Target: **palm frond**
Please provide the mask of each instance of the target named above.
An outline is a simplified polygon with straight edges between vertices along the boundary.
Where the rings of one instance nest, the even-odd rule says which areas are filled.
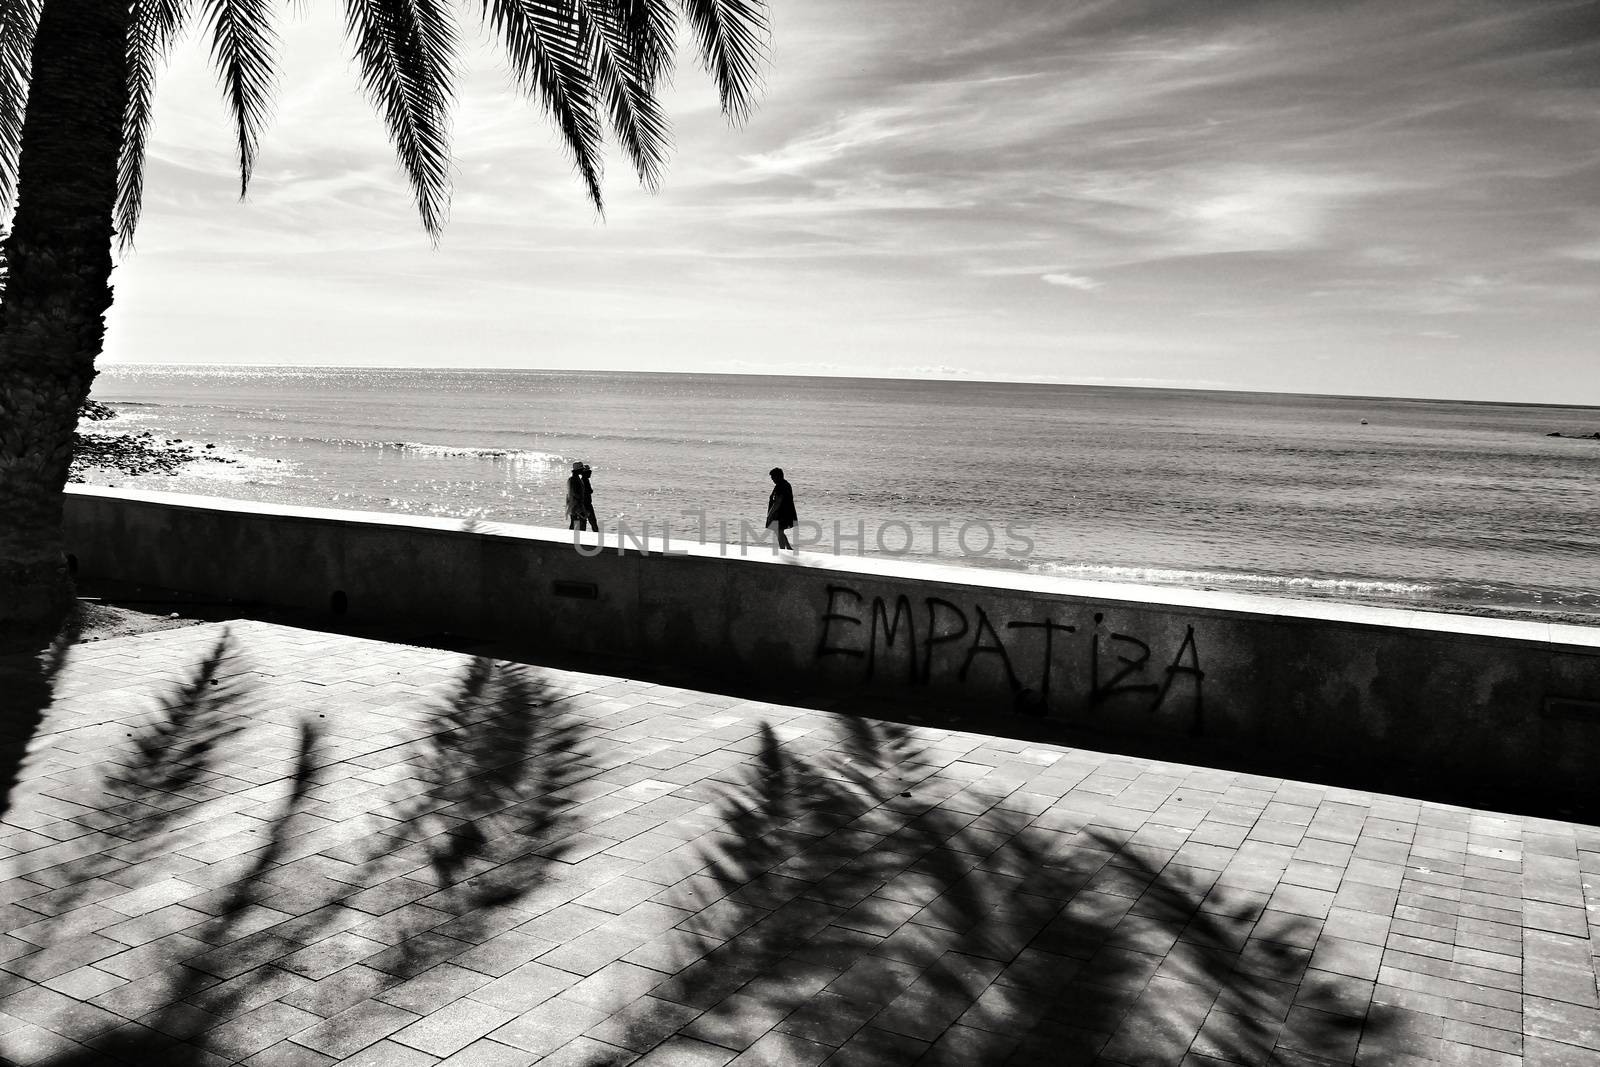
[[[659,29],[644,20],[634,20],[626,9],[645,5],[630,2],[612,3],[578,0],[577,8],[580,38],[595,84],[606,105],[614,132],[643,184],[655,191],[670,147],[669,127],[656,95],[660,74],[664,64],[658,53],[661,43],[644,36]]]
[[[230,111],[235,122],[240,163],[241,197],[246,193],[257,153],[260,135],[270,114],[270,101],[274,83],[277,36],[273,18],[273,0],[201,0],[206,28],[211,37],[211,57],[218,67]]]
[[[32,47],[43,0],[5,0],[0,5],[0,214],[5,211],[14,192],[21,144],[21,136],[30,79]]]
[[[382,115],[412,188],[425,231],[436,241],[442,229],[450,195],[450,110],[453,102],[454,62],[457,36],[447,0],[347,0],[346,27],[356,50],[366,92]]]
[[[120,154],[116,218],[119,246],[125,249],[130,246],[141,213],[145,157],[152,119],[156,75],[188,16],[192,0],[132,0],[128,47],[128,100],[123,122],[123,141]]]
[[[676,29],[676,10],[670,0],[612,0],[609,4],[628,43],[628,52],[642,79],[654,86],[662,85],[670,73],[673,60]]]
[[[504,44],[515,79],[526,94],[542,104],[556,126],[597,210],[603,210],[601,184],[603,139],[594,84],[588,68],[576,0],[483,0],[484,16]]]
[[[770,25],[764,0],[680,0],[699,44],[703,62],[716,83],[724,113],[736,122],[744,122],[753,108],[762,68],[769,54]]]

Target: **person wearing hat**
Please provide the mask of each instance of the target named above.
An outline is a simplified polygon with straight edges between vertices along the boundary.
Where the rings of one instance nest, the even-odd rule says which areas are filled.
[[[567,481],[566,511],[569,519],[569,529],[579,531],[590,529],[598,532],[599,528],[592,503],[592,488],[589,483],[589,477],[591,470],[587,464],[581,461],[575,461],[572,466],[572,472]]]

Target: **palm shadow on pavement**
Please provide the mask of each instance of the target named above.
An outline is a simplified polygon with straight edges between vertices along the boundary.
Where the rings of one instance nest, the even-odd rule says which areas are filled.
[[[275,864],[285,838],[274,831],[249,860],[252,870],[229,889],[209,894],[181,879],[202,865],[182,852],[217,831],[217,761],[250,719],[252,686],[237,668],[238,645],[225,629],[186,679],[157,701],[157,708],[112,748],[103,770],[89,779],[53,775],[46,798],[78,809],[81,836],[69,839],[79,856],[28,872],[25,879],[53,890],[18,896],[13,906],[20,915],[37,914],[38,920],[10,931],[10,936],[34,948],[6,962],[5,1010],[28,1024],[5,1035],[5,1052],[29,1061],[198,1063],[202,1059],[168,1009],[217,981],[210,974],[180,962],[226,941],[245,904],[252,877]],[[93,964],[122,991],[115,1009],[75,1001],[43,985]],[[293,770],[282,785],[286,815],[302,805],[317,745],[315,730],[301,726],[292,759]],[[179,899],[186,904],[170,930],[163,904]]]
[[[483,658],[458,659],[426,703],[373,707],[375,748],[353,752],[351,719],[318,730],[315,700],[262,699],[236,643],[225,634],[80,791],[65,795],[96,811],[79,856],[25,872],[40,890],[13,898],[9,939],[28,948],[3,964],[0,1010],[27,1025],[0,1035],[0,1055],[73,1067],[102,1062],[186,1066],[250,1060],[273,1042],[341,1059],[428,1016],[472,983],[474,1004],[517,1006],[517,1049],[562,1049],[572,1002],[538,984],[596,974],[609,940],[639,946],[617,967],[654,984],[604,1024],[612,1055],[690,1040],[831,1064],[1194,1064],[1345,1063],[1392,1028],[1389,1009],[1371,1004],[1371,985],[1320,960],[1323,920],[1271,907],[1283,872],[1175,860],[1189,829],[1136,833],[1071,804],[1092,782],[1055,764],[1064,753],[1015,747],[997,767],[963,762],[944,732],[835,714],[822,727],[730,721],[702,738],[724,768],[675,789],[622,738],[595,745],[596,717],[638,716],[599,696],[569,703],[535,668]],[[611,818],[660,824],[663,854],[627,859],[599,826]],[[42,984],[91,969],[125,981],[111,989],[63,994]],[[565,917],[603,900],[612,920],[575,937]]]
[[[0,826],[5,823],[12,805],[12,798],[28,749],[54,700],[55,681],[82,633],[82,611],[74,611],[47,648],[35,653],[0,653]]]
[[[729,784],[723,806],[725,832],[707,849],[701,891],[717,901],[679,946],[688,967],[654,994],[702,1011],[684,1033],[734,1049],[762,1039],[773,1049],[838,1049],[829,1064],[1180,1064],[1350,1063],[1359,1042],[1381,1042],[1390,1011],[1370,1004],[1371,982],[1308,968],[1321,922],[1264,910],[1265,893],[1224,884],[1223,873],[1172,863],[1172,852],[1133,841],[1132,835],[1089,824],[1030,825],[1036,812],[932,774],[942,763],[924,758],[913,729],[846,717],[836,746],[799,752],[763,726],[755,771]]]
[[[537,670],[480,658],[467,664],[445,694],[415,715],[406,778],[385,782],[362,814],[372,831],[324,848],[330,792],[361,770],[329,755],[313,714],[303,710],[267,742],[281,773],[264,775],[239,805],[225,806],[241,793],[211,786],[231,769],[259,765],[261,724],[236,643],[225,633],[189,678],[177,685],[96,782],[78,787],[78,800],[102,807],[102,848],[49,873],[62,889],[17,903],[44,909],[38,921],[14,931],[38,949],[5,964],[0,1005],[27,1021],[27,1032],[0,1035],[0,1056],[74,1067],[96,1063],[197,1067],[249,1058],[259,1008],[328,1019],[305,1039],[310,1049],[337,1050],[350,1011],[417,1017],[373,998],[399,990],[422,971],[532,917],[517,901],[544,887],[542,874],[564,854],[571,786],[585,771],[584,721],[555,707]],[[38,984],[90,963],[129,980],[84,1002]],[[322,983],[320,979],[360,971],[362,982]]]

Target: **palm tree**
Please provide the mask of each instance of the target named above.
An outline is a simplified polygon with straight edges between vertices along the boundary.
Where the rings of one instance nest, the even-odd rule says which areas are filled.
[[[76,416],[93,379],[110,301],[111,244],[115,235],[126,245],[138,220],[156,73],[178,34],[197,18],[206,33],[235,127],[242,193],[247,189],[275,82],[276,29],[273,0],[0,0],[0,207],[16,196],[11,233],[3,246],[11,274],[0,313],[0,635],[36,640],[53,632],[71,600],[62,558],[61,511]],[[519,89],[540,104],[560,133],[591,201],[601,209],[601,159],[607,125],[645,186],[657,186],[671,136],[658,97],[672,64],[679,18],[686,20],[729,119],[742,121],[751,108],[768,42],[767,0],[476,0],[481,16],[503,45]],[[453,0],[344,0],[345,24],[368,96],[388,129],[427,234],[436,241],[447,214],[457,35]]]

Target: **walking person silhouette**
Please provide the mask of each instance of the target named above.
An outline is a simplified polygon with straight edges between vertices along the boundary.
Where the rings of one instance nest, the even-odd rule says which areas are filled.
[[[600,529],[593,503],[593,489],[591,483],[592,467],[585,462],[581,473],[582,483],[582,495],[584,519],[592,530],[599,533]]]
[[[782,468],[775,467],[769,473],[774,485],[770,495],[765,525],[775,534],[778,548],[788,550],[793,548],[786,535],[786,531],[797,524],[797,516],[791,484],[785,479]]]
[[[599,530],[592,502],[592,488],[589,483],[589,477],[591,470],[587,464],[581,461],[575,461],[572,466],[572,472],[567,481],[566,511],[569,521],[569,529],[580,532],[586,529]]]

